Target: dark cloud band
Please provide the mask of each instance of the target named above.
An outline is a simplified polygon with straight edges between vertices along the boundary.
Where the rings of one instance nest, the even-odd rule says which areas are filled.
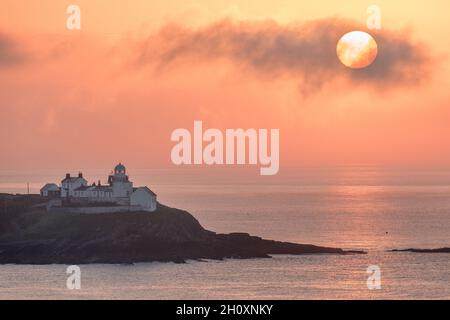
[[[423,47],[412,42],[411,37],[402,32],[383,30],[372,34],[378,43],[379,55],[373,64],[367,68],[359,70],[346,69],[336,57],[336,45],[341,36],[347,32],[362,29],[360,24],[347,20],[330,18],[298,24],[282,25],[272,21],[250,22],[234,22],[230,20],[224,20],[199,29],[191,29],[176,25],[167,26],[141,44],[139,62],[144,63],[153,63],[159,68],[164,68],[177,63],[202,63],[217,59],[227,59],[240,68],[252,71],[260,75],[275,76],[283,74],[289,74],[302,80],[302,87],[306,91],[316,90],[326,83],[343,76],[352,81],[382,87],[389,85],[416,84],[428,74],[429,59]]]
[[[0,67],[10,66],[18,64],[24,61],[24,57],[22,53],[18,49],[16,43],[9,37],[5,35],[0,32]]]

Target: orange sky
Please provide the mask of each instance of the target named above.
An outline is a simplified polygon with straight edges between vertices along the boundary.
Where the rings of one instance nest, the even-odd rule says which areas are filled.
[[[180,127],[192,128],[193,120],[202,120],[205,127],[228,128],[280,128],[281,159],[280,166],[360,164],[450,166],[450,125],[449,62],[450,40],[447,34],[450,27],[447,16],[450,8],[448,1],[409,1],[407,5],[385,1],[376,1],[382,11],[382,30],[374,35],[386,45],[378,48],[392,65],[376,65],[374,78],[363,77],[335,64],[334,60],[321,61],[316,52],[304,53],[303,48],[322,48],[320,43],[311,45],[319,32],[339,33],[334,24],[345,30],[348,24],[366,32],[366,7],[374,1],[236,1],[232,2],[208,0],[184,2],[176,1],[61,0],[25,1],[2,0],[0,14],[0,145],[2,152],[0,163],[3,169],[85,167],[110,167],[112,163],[122,161],[130,167],[148,168],[170,166],[171,132]],[[81,7],[82,31],[65,30],[66,8],[71,2]],[[298,59],[287,49],[301,45]],[[274,46],[274,39],[284,45]],[[402,51],[406,45],[414,50]]]

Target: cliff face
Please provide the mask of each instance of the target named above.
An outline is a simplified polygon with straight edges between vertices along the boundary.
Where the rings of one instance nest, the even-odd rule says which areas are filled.
[[[37,264],[61,263],[68,264],[99,263],[125,263],[159,261],[183,262],[187,259],[211,259],[269,257],[269,254],[347,253],[340,249],[288,243],[266,240],[241,233],[227,234],[218,234],[204,229],[192,215],[185,211],[164,206],[159,204],[156,212],[107,213],[100,214],[49,213],[39,206],[40,199],[27,197],[18,198],[9,195],[0,218],[0,263]],[[5,195],[1,195],[0,200],[5,203]]]

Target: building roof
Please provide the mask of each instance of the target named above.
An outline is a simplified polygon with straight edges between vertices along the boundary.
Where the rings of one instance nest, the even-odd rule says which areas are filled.
[[[115,169],[116,173],[117,171],[122,172],[122,171],[124,172],[126,168],[125,167],[123,164],[119,163],[120,164],[116,165]]]
[[[145,191],[150,194],[156,196],[156,194],[146,186],[142,186],[144,187],[137,187],[133,188],[133,192],[134,192],[140,189]]]
[[[93,190],[96,191],[100,191],[111,192],[113,191],[112,187],[111,187],[107,185],[103,186],[103,185],[99,186],[95,186]]]
[[[67,182],[74,182],[78,180],[79,179],[86,180],[82,177],[78,177],[79,176],[75,177],[69,177],[69,178],[67,177],[65,178],[61,181],[62,183]]]
[[[76,191],[83,191],[90,190],[90,189],[95,187],[91,186],[81,186],[73,190]]]
[[[46,184],[39,190],[44,191],[48,190],[53,191],[57,191],[61,189],[55,184],[53,183],[48,183]]]
[[[104,186],[94,186],[90,185],[92,186],[81,186],[73,190],[76,191],[89,191],[87,190],[93,191],[97,191],[112,192],[112,188],[111,187],[106,185]]]

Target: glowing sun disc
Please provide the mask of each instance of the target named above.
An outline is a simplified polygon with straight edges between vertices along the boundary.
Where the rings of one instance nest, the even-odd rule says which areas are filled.
[[[339,60],[346,66],[350,68],[359,69],[367,67],[373,63],[377,56],[378,52],[378,47],[376,42],[370,34],[360,31],[355,31],[344,34],[338,42],[336,50]]]

